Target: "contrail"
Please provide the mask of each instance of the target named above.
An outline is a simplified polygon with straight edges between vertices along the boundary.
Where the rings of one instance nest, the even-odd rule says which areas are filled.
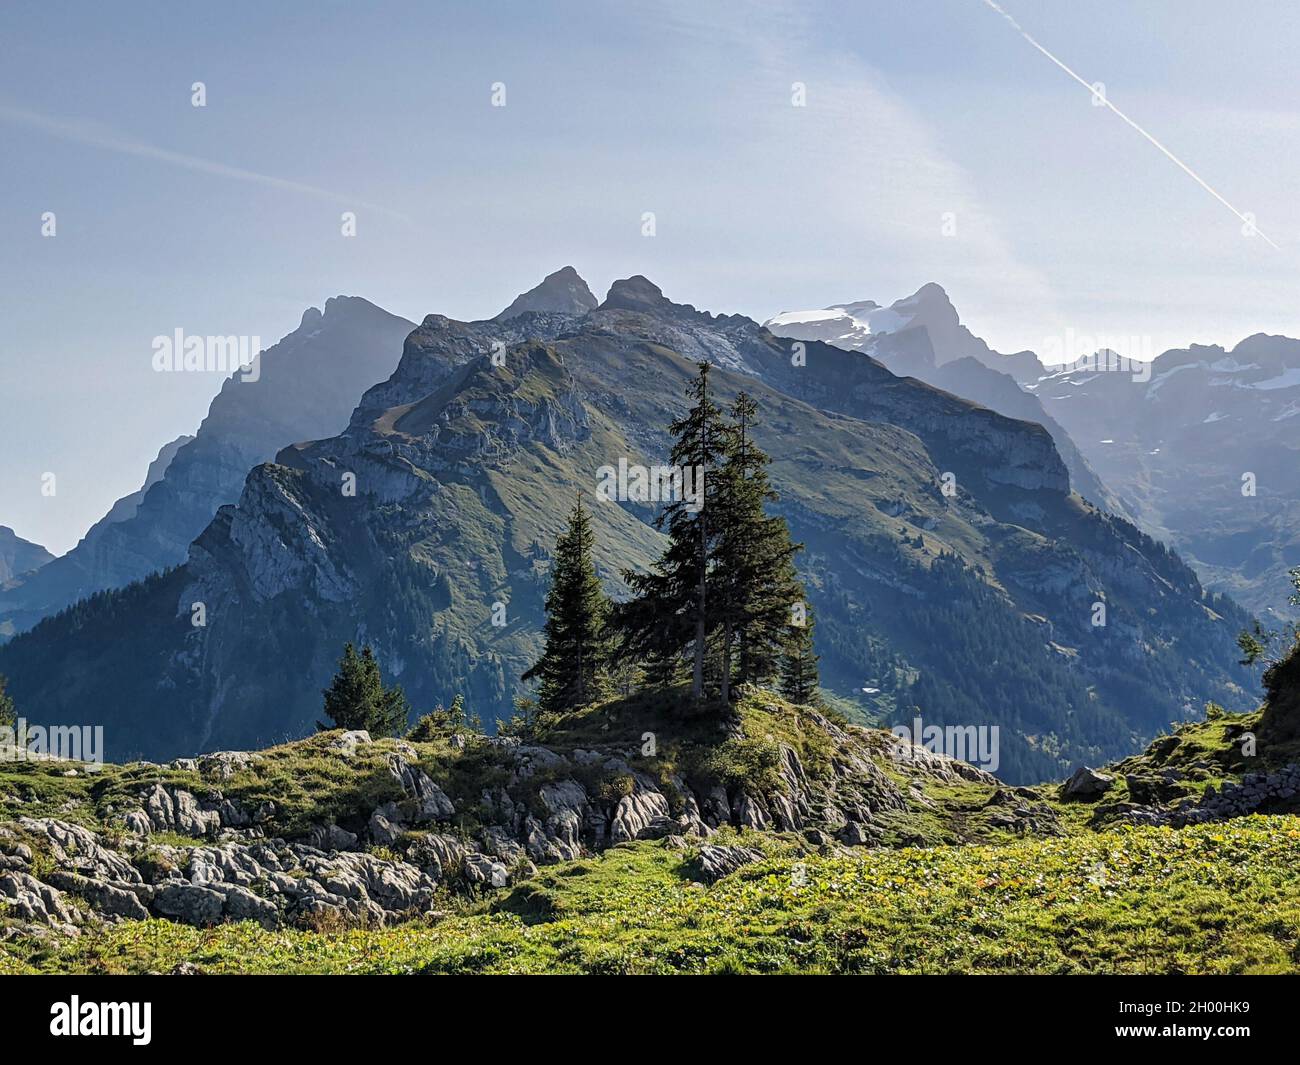
[[[27,126],[62,139],[132,156],[150,159],[217,176],[254,183],[293,192],[306,194],[409,221],[409,217],[397,211],[343,194],[308,184],[264,174],[200,157],[174,151],[125,137],[108,127],[91,122],[58,118],[0,103],[0,121]]]
[[[1058,67],[1083,86],[1098,100],[1150,143],[1255,232],[1270,246],[1277,250],[1281,250],[1278,245],[1260,230],[1251,218],[1236,208],[1211,186],[1151,134],[1113,104],[1102,94],[1097,94],[1093,86],[1031,36],[1012,16],[993,0],[982,0],[985,4],[1004,19],[1029,43]]]

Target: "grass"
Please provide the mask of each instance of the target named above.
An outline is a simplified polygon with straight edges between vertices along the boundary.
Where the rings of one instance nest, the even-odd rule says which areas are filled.
[[[780,838],[746,833],[745,842],[762,847],[769,857],[707,888],[691,880],[692,857],[655,842],[620,845],[595,858],[553,866],[499,899],[466,912],[381,930],[267,931],[248,923],[201,930],[164,921],[129,922],[61,944],[17,940],[0,945],[0,972],[164,973],[183,960],[211,973],[701,973],[705,972],[900,973],[1265,973],[1300,972],[1300,828],[1291,817],[1255,817],[1183,830],[1140,828],[1003,845],[857,851],[841,856],[800,855]]]

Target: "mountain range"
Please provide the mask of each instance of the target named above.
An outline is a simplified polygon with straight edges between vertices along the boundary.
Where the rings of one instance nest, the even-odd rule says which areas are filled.
[[[823,341],[848,350],[869,352],[896,373],[912,375],[1010,416],[1038,422],[1048,429],[1069,469],[1073,488],[1110,512],[1130,518],[1147,534],[1176,548],[1210,589],[1227,593],[1252,612],[1273,623],[1293,616],[1287,570],[1297,563],[1300,545],[1295,532],[1300,483],[1296,460],[1300,434],[1300,340],[1261,334],[1250,336],[1230,350],[1206,344],[1166,351],[1151,362],[1136,362],[1105,349],[1067,364],[1046,366],[1033,351],[999,354],[964,326],[941,287],[931,284],[885,308],[869,300],[778,314],[764,323],[777,335]]]
[[[1225,591],[1261,617],[1272,622],[1293,617],[1287,573],[1300,559],[1300,340],[1260,334],[1246,338],[1230,350],[1211,345],[1168,351],[1138,370],[1108,352],[1025,385],[1076,440],[1102,478],[1120,498],[1126,511],[1147,531],[1175,547],[1210,586]]]
[[[340,296],[327,300],[324,311],[309,307],[296,330],[257,356],[257,373],[232,375],[224,384],[194,436],[182,437],[165,446],[151,464],[141,489],[117,502],[72,550],[27,577],[0,588],[0,631],[24,631],[45,617],[97,592],[119,588],[184,561],[189,547],[223,505],[237,500],[249,470],[289,443],[335,433],[344,426],[360,392],[393,369],[403,339],[414,325],[358,297]]]
[[[760,405],[759,443],[771,454],[780,510],[805,548],[800,564],[817,615],[823,686],[858,719],[1000,726],[1003,778],[1016,781],[1052,778],[1077,763],[1127,755],[1163,726],[1210,701],[1245,708],[1255,680],[1237,664],[1233,637],[1248,619],[1230,599],[1205,593],[1195,573],[1165,547],[1098,503],[1105,493],[1078,457],[1067,463],[1052,430],[895,372],[875,355],[809,339],[797,345],[742,315],[715,315],[671,301],[644,276],[616,281],[598,306],[574,270],[557,271],[493,319],[468,323],[432,314],[393,347],[402,357],[388,377],[374,330],[361,329],[331,351],[369,384],[338,436],[296,432],[283,420],[274,461],[250,448],[238,497],[203,496],[217,507],[177,567],[81,602],[0,648],[0,665],[18,702],[51,720],[80,720],[92,707],[114,759],[253,747],[310,732],[343,642],[366,642],[420,711],[460,693],[485,720],[508,715],[521,675],[537,656],[550,550],[578,491],[593,492],[601,466],[667,461],[669,423],[685,409],[685,388],[697,360],[711,361],[720,400],[746,389]],[[662,548],[653,504],[631,500],[592,505],[599,572],[613,595],[623,594],[622,571],[647,566]],[[223,413],[238,425],[290,415],[241,404],[243,384],[230,381]],[[170,473],[203,440],[211,415],[126,523],[137,525],[153,498],[163,512]],[[878,350],[937,363],[933,341],[905,330]],[[305,319],[293,345],[309,345],[324,323]],[[200,507],[183,506],[184,522],[198,524]],[[1078,475],[1089,485],[1089,500],[1071,488]],[[182,529],[160,515],[151,528]]]

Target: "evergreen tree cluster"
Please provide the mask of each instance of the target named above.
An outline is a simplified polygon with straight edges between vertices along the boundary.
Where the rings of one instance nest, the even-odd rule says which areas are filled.
[[[725,413],[710,396],[708,363],[701,363],[688,391],[691,408],[669,427],[674,439],[670,462],[696,490],[667,502],[657,524],[668,533],[668,547],[650,572],[623,574],[634,595],[627,603],[611,604],[604,595],[593,562],[594,540],[590,520],[579,498],[566,531],[557,541],[552,586],[546,600],[546,645],[542,657],[523,677],[541,680],[536,706],[528,710],[538,719],[591,703],[609,692],[613,670],[639,670],[642,680],[669,679],[688,666],[695,700],[704,699],[707,684],[726,703],[738,684],[778,684],[789,697],[805,703],[816,699],[818,680],[811,611],[793,562],[802,545],[793,543],[784,518],[768,514],[768,505],[778,501],[766,470],[771,459],[753,441],[758,405],[743,391]]]

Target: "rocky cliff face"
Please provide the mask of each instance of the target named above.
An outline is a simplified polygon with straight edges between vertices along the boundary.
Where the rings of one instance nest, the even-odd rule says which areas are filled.
[[[360,392],[389,374],[413,325],[359,298],[338,296],[327,301],[324,311],[308,309],[299,328],[258,356],[259,378],[245,381],[238,373],[226,381],[195,436],[168,445],[153,464],[141,492],[118,503],[77,546],[44,573],[0,592],[0,624],[7,622],[18,631],[94,592],[117,588],[184,561],[190,544],[223,505],[236,501],[249,470],[293,442],[330,435],[343,428]]]
[[[419,709],[461,693],[487,719],[504,715],[538,649],[550,551],[577,490],[593,493],[601,466],[666,462],[669,423],[682,413],[695,360],[712,359],[719,402],[749,390],[763,411],[758,432],[795,537],[808,546],[802,560],[817,617],[823,681],[867,712],[910,718],[914,706],[942,722],[1003,727],[1003,773],[1011,780],[1043,779],[1069,760],[1129,751],[1140,736],[1208,697],[1233,705],[1243,697],[1234,660],[1235,607],[1205,603],[1194,576],[1153,542],[1070,494],[1067,472],[1043,427],[1007,418],[912,379],[899,379],[870,357],[813,342],[795,362],[789,344],[742,316],[713,315],[671,302],[644,277],[616,283],[602,306],[581,316],[531,310],[501,322],[464,323],[433,315],[408,337],[397,371],[365,393],[341,435],[285,449],[249,474],[237,503],[223,508],[193,544],[184,567],[70,619],[54,620],[0,652],[16,696],[63,715],[90,701],[103,716],[113,756],[190,754],[197,750],[256,746],[308,732],[319,714],[319,697],[345,641],[369,643]],[[593,506],[600,572],[614,595],[622,593],[621,570],[648,565],[662,548],[653,503],[630,499]],[[1092,622],[1096,601],[1107,606],[1106,628]]]

